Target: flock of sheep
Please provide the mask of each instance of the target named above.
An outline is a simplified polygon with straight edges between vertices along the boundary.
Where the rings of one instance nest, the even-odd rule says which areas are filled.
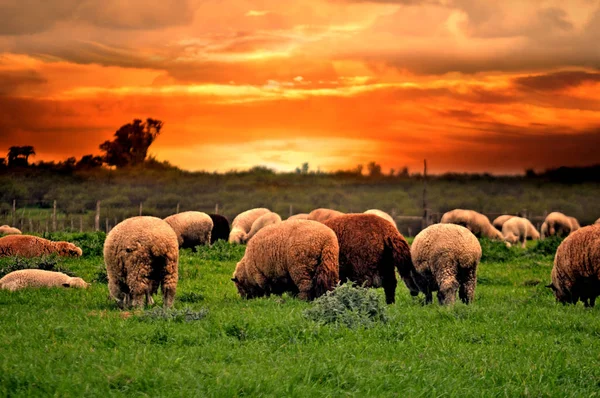
[[[129,218],[115,226],[107,236],[104,246],[104,255],[110,296],[123,308],[154,304],[152,296],[161,288],[165,307],[171,307],[175,298],[178,279],[179,249],[211,244],[218,239],[247,245],[244,257],[237,263],[232,279],[241,297],[252,298],[287,292],[304,300],[312,300],[333,289],[340,282],[352,281],[367,287],[383,287],[387,304],[394,303],[397,284],[396,271],[412,295],[424,294],[426,303],[432,302],[435,291],[440,304],[452,304],[458,297],[465,303],[473,302],[477,279],[477,267],[483,253],[477,237],[485,237],[504,241],[508,246],[519,243],[524,247],[527,239],[541,239],[554,235],[567,236],[556,252],[550,285],[557,300],[564,303],[576,303],[580,300],[587,306],[594,306],[596,297],[600,294],[600,219],[593,225],[581,228],[576,219],[557,212],[549,213],[539,233],[528,219],[508,215],[499,217],[491,223],[487,217],[474,211],[458,209],[445,213],[440,223],[427,227],[416,236],[411,247],[400,233],[392,217],[378,209],[356,214],[346,214],[330,209],[317,209],[308,214],[293,215],[283,222],[279,215],[265,208],[255,208],[239,214],[230,225],[225,217],[193,211],[176,214],[163,219],[147,216]],[[0,256],[36,257],[53,253],[63,256],[77,257],[82,255],[81,249],[68,242],[54,242],[34,236],[23,235],[15,228],[0,226],[0,234],[8,235],[0,239]],[[57,286],[86,288],[90,285],[81,279],[56,272],[29,269],[11,272],[0,280],[0,289],[16,290],[28,287]]]

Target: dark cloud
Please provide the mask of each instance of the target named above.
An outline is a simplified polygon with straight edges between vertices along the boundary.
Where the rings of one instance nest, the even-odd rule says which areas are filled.
[[[56,22],[67,19],[72,19],[77,6],[83,2],[80,0],[20,0],[15,1],[7,0],[2,0],[0,3],[0,15],[2,15],[2,23],[0,23],[0,35],[22,35],[38,33],[50,29]]]
[[[45,84],[47,80],[37,72],[33,70],[6,70],[4,71],[0,71],[0,95],[6,95],[15,93],[20,88],[30,89],[33,87]]]
[[[600,73],[581,71],[564,71],[552,73],[515,78],[514,83],[520,88],[526,90],[551,91],[557,91],[572,87],[578,86],[587,82],[600,82]]]

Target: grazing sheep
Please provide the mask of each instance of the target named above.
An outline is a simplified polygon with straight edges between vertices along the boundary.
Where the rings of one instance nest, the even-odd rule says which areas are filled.
[[[343,215],[345,214],[336,210],[321,208],[314,210],[310,212],[307,219],[310,220],[321,222],[323,222],[331,218],[332,218]]]
[[[558,212],[552,212],[548,214],[541,228],[541,238],[543,239],[550,236],[555,236],[566,237],[572,232],[580,228],[579,224],[575,218],[566,216],[562,213]]]
[[[165,307],[171,307],[175,296],[178,279],[178,265],[179,253],[177,235],[167,222],[159,218],[147,216],[139,216],[127,219],[116,225],[107,235],[104,246],[104,258],[106,266],[110,296],[114,299],[121,308],[132,306],[136,307],[143,306],[145,297],[147,305],[154,304],[152,296],[161,284]]]
[[[19,230],[19,229],[11,227],[8,225],[3,225],[1,226],[0,227],[0,235],[19,235],[23,233]]]
[[[397,225],[395,221],[392,216],[387,213],[377,209],[372,209],[365,211],[364,214],[373,214],[382,218],[390,222],[397,230]]]
[[[456,209],[444,214],[441,219],[440,223],[447,223],[459,225],[465,227],[477,237],[485,237],[491,239],[503,240],[503,236],[501,232],[494,227],[486,216],[473,210]]]
[[[230,227],[229,222],[227,218],[221,215],[217,214],[208,214],[211,219],[212,219],[213,223],[213,228],[211,234],[211,244],[214,244],[217,240],[221,240],[228,241],[230,232]]]
[[[587,306],[594,307],[596,298],[600,293],[600,226],[596,224],[579,229],[568,236],[559,246],[555,256],[553,268],[551,272],[552,283],[547,286],[553,290],[557,301],[564,304],[569,303],[575,304],[580,300]]]
[[[249,243],[243,258],[236,266],[232,279],[236,286],[241,297],[248,299],[272,294],[281,295],[285,292],[289,292],[304,300],[312,300],[333,289],[339,280],[338,261],[339,246],[335,235],[332,230],[318,222],[306,220],[289,220],[268,226],[259,231]]]
[[[521,242],[521,247],[525,249],[526,245],[527,235],[529,224],[527,219],[519,217],[512,217],[503,224],[502,231],[503,236],[505,241],[509,247],[517,242]]]
[[[213,227],[213,221],[206,213],[194,211],[187,211],[173,215],[172,215],[164,219],[173,229],[177,235],[179,247],[182,248],[191,248],[195,253],[197,245],[209,245],[211,241],[211,235]]]
[[[307,220],[309,215],[307,214],[309,213],[298,213],[300,214],[296,214],[289,217],[288,218],[287,220]]]
[[[90,284],[85,282],[82,278],[76,277],[71,277],[63,273],[36,269],[26,269],[22,270],[14,271],[4,276],[0,281],[0,289],[14,291],[25,288],[34,287],[63,287],[86,288],[90,286]]]
[[[82,254],[82,249],[69,242],[60,241],[54,242],[43,238],[27,235],[9,235],[4,237],[0,238],[0,257],[9,256],[17,256],[29,258],[52,254],[54,253],[64,257],[80,257]]]
[[[409,245],[402,235],[387,221],[382,218],[372,214],[349,214],[333,218],[323,223],[333,230],[337,237],[340,249],[339,258],[339,268],[340,280],[344,282],[349,280],[368,287],[383,287],[386,297],[386,302],[390,304],[395,302],[395,292],[397,281],[395,271],[395,267],[402,278],[409,278],[412,267]]]
[[[250,231],[255,220],[263,215],[272,212],[268,209],[264,208],[254,208],[241,213],[234,218],[229,238],[229,243],[236,243],[240,244],[245,243],[247,239],[247,235]]]
[[[493,220],[492,225],[497,229],[500,231],[502,231],[503,224],[510,219],[515,217],[517,216],[511,215],[501,215]]]
[[[254,235],[255,236],[258,231],[265,227],[269,225],[276,224],[282,222],[281,218],[278,214],[273,212],[270,212],[263,215],[256,219],[252,225],[251,229],[246,237],[246,242],[250,241]]]
[[[432,303],[432,291],[438,291],[437,295],[440,305],[455,303],[457,289],[462,301],[468,304],[473,301],[477,281],[476,272],[482,253],[481,247],[476,237],[467,229],[461,226],[450,224],[434,224],[421,231],[414,239],[411,249],[411,255],[414,267],[412,274],[413,286],[408,285],[412,295],[416,295],[420,291],[426,295],[426,303]]]
[[[527,223],[527,240],[536,240],[540,239],[540,235],[535,227],[528,219],[524,218]],[[496,218],[492,223],[493,226],[500,231],[502,231],[503,224],[507,221],[512,218],[519,217],[512,215],[503,215]]]

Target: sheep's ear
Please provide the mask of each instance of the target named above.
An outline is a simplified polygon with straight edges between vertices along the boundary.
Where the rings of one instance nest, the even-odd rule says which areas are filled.
[[[66,288],[69,288],[70,287],[70,283],[66,282],[61,284],[63,285],[62,286]]]
[[[547,288],[549,288],[555,291],[556,289],[556,288],[553,284],[552,282],[551,284],[544,286]]]

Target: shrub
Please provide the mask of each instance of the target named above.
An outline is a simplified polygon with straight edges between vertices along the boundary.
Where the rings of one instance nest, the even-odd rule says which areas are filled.
[[[222,240],[219,240],[211,246],[197,246],[197,252],[193,254],[194,257],[199,259],[213,261],[238,261],[244,256],[246,245],[231,244]]]
[[[510,248],[502,241],[492,240],[485,238],[479,239],[482,250],[481,262],[506,262],[513,261],[524,254],[524,250],[516,246],[516,245]]]
[[[67,268],[59,264],[57,255],[53,254],[53,255],[33,258],[11,257],[0,258],[0,278],[11,272],[24,269],[37,269],[60,272],[64,273],[70,276],[75,276],[75,274]]]
[[[536,246],[531,250],[535,253],[541,255],[546,255],[553,256],[555,255],[559,245],[563,242],[563,238],[556,236],[552,236],[542,240],[538,240]]]
[[[195,311],[189,308],[185,308],[180,310],[176,309],[165,309],[161,307],[156,307],[142,313],[138,318],[140,321],[149,321],[162,320],[178,322],[190,322],[200,320],[206,317],[208,310],[207,308],[203,308],[198,311]]]
[[[369,327],[378,322],[387,322],[386,306],[381,299],[375,290],[361,287],[350,282],[342,285],[339,285],[333,290],[315,300],[311,308],[304,311],[304,316],[313,321],[328,324],[343,325],[350,328],[363,327]]]
[[[104,242],[106,238],[106,234],[100,230],[96,232],[72,233],[56,232],[44,233],[43,237],[50,240],[57,241],[67,241],[73,243],[82,249],[83,257],[103,256],[103,252]]]

